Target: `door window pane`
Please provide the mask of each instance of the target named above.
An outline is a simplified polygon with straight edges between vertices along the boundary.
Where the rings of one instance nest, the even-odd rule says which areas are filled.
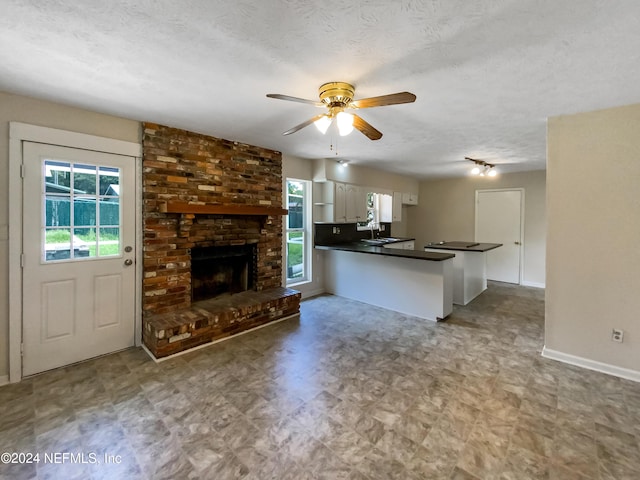
[[[51,195],[45,195],[45,226],[48,227],[61,226],[70,227],[71,223],[71,219],[70,212],[71,204],[69,196]]]
[[[73,164],[73,183],[74,193],[79,194],[83,194],[96,195],[96,167],[87,165],[77,164]]]
[[[71,246],[70,248],[71,240],[71,234],[69,229],[61,229],[45,229],[44,248],[44,256],[47,261],[66,259],[71,258]]]
[[[98,252],[99,256],[107,256],[120,255],[120,228],[102,228],[99,230],[98,247]]]
[[[46,192],[61,193],[70,191],[71,185],[71,165],[66,162],[59,162],[47,160],[44,165],[44,171]]]
[[[96,201],[95,197],[91,198],[83,197],[74,197],[74,225],[81,226],[93,226],[97,224],[96,211]]]
[[[94,228],[74,228],[74,235],[72,239],[73,247],[73,258],[78,258],[97,257],[97,243],[96,232]]]
[[[120,226],[120,205],[119,198],[104,198],[104,197],[100,200],[99,204],[100,224],[106,226]]]
[[[120,255],[121,233],[120,196],[120,169],[109,167],[67,162],[48,159],[43,162],[43,248],[43,261],[71,260]]]
[[[118,197],[120,194],[120,186],[119,169],[113,168],[104,167],[100,167],[99,172],[100,191],[99,194],[105,196],[113,196]]]

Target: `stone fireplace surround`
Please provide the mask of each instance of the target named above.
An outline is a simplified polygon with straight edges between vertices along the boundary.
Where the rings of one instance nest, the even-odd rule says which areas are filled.
[[[279,152],[145,122],[143,126],[143,300],[143,343],[157,359],[299,313],[300,293],[282,286],[282,160]],[[190,250],[195,247],[241,245],[255,244],[257,253],[255,265],[254,290],[192,304]]]

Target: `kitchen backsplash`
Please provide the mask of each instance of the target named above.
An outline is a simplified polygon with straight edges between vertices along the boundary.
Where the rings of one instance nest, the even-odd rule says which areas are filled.
[[[371,234],[370,229],[358,231],[356,223],[319,223],[314,225],[314,245],[332,245],[357,241],[366,238],[370,238]],[[374,228],[374,235],[381,237],[390,237],[391,223],[382,222],[380,226],[384,227],[381,232]]]

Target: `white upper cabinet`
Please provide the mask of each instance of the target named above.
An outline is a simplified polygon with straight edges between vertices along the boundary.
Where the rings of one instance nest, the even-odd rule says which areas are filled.
[[[380,222],[384,222],[391,223],[393,218],[393,197],[388,194],[379,194],[379,206]]]
[[[418,194],[414,193],[403,193],[402,196],[402,204],[411,205],[417,205],[418,203]]]
[[[346,185],[344,184],[335,182],[334,205],[334,223],[345,223],[347,220],[347,208]]]
[[[345,210],[347,222],[360,222],[365,221],[367,214],[366,196],[367,194],[366,189],[355,185],[346,185],[346,208]]]
[[[402,221],[402,198],[403,194],[400,192],[393,192],[392,213],[392,222],[398,222]]]
[[[328,223],[347,223],[366,222],[368,213],[367,202],[368,193],[372,191],[372,188],[326,180],[328,181],[313,181],[313,221]],[[379,221],[386,222],[399,221],[401,214],[402,193],[398,193],[399,197],[380,194],[380,214]],[[400,211],[399,215],[396,210]]]

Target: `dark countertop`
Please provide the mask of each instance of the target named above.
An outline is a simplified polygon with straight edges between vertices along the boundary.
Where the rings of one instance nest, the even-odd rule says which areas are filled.
[[[414,250],[390,249],[379,246],[371,246],[361,242],[348,243],[333,245],[316,245],[314,248],[324,250],[335,250],[389,256],[416,259],[434,261],[441,261],[452,258],[456,255],[443,253]]]
[[[479,243],[471,241],[451,241],[449,242],[439,242],[426,244],[424,248],[430,248],[446,250],[479,252],[485,252],[502,246],[502,244],[494,243]]]

